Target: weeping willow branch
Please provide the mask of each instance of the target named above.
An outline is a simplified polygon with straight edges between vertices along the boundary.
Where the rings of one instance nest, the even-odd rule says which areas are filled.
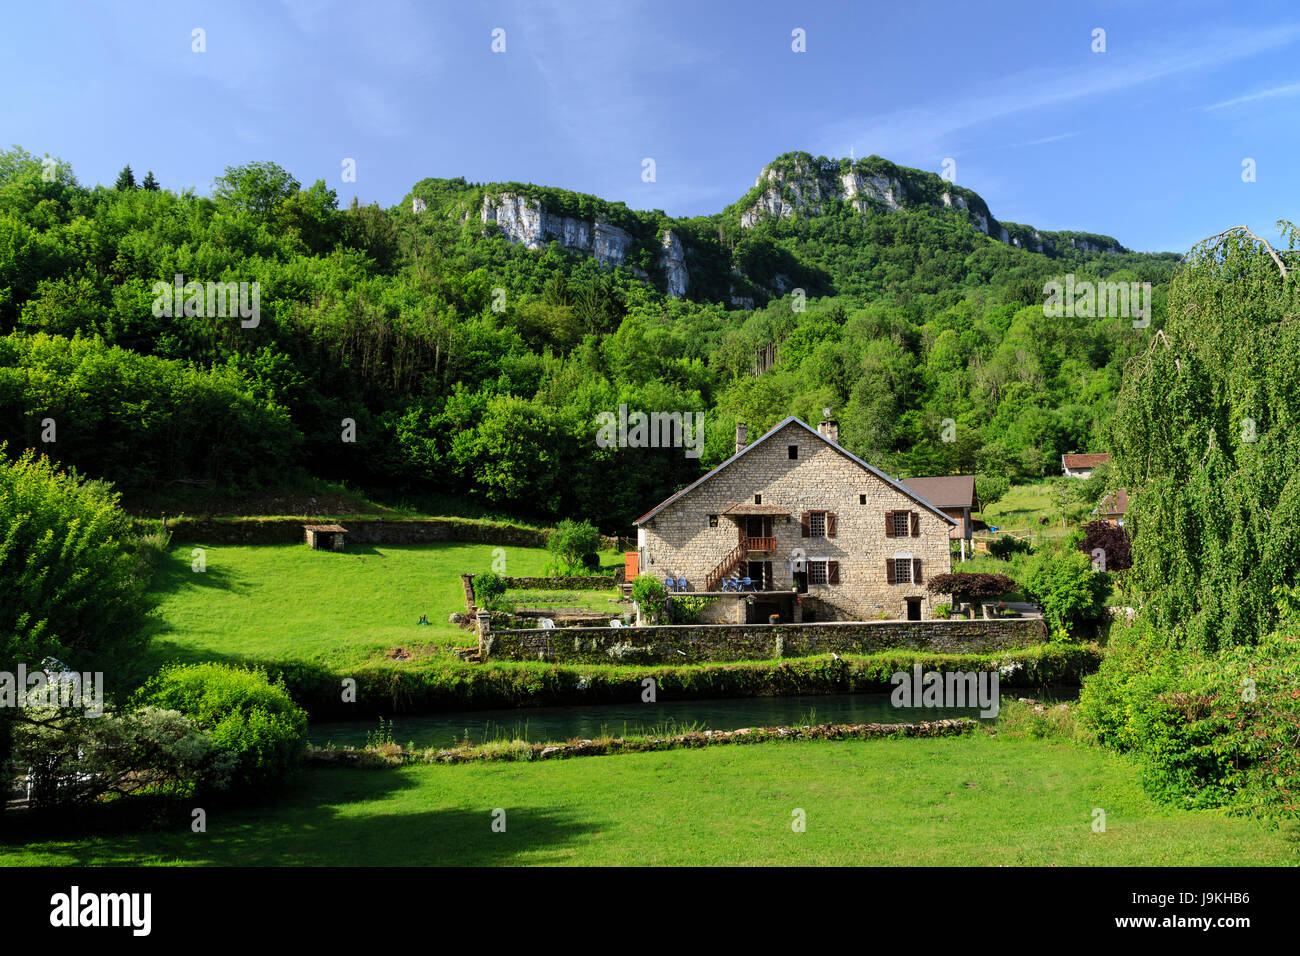
[[[1230,228],[1207,238],[1196,244],[1198,246],[1205,245],[1235,232],[1243,232],[1258,243],[1262,244],[1279,269],[1283,280],[1287,278],[1288,272],[1280,257],[1268,241],[1256,235],[1246,225],[1238,225]]]

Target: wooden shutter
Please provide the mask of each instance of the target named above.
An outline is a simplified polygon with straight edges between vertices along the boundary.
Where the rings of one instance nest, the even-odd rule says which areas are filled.
[[[922,563],[920,558],[913,558],[912,566],[913,574],[913,584],[923,584],[922,573]]]
[[[886,558],[887,583],[892,585],[892,584],[896,583],[895,574],[895,566],[893,558]]]
[[[894,526],[893,521],[894,511],[887,511],[885,514],[885,521],[886,537],[894,537]]]
[[[910,517],[911,537],[919,537],[920,533],[920,529],[919,514],[915,512],[910,512]]]
[[[805,512],[801,514],[801,537],[806,538],[810,537],[810,512]]]
[[[836,517],[835,513],[827,513],[825,517],[826,525],[826,536],[830,538],[836,537],[837,530]]]
[[[829,584],[839,584],[839,561],[828,561],[828,573],[827,580]]]

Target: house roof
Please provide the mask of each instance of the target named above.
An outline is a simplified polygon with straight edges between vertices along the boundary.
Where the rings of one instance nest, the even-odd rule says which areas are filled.
[[[348,530],[337,524],[326,524],[322,525],[303,525],[306,531],[318,532],[341,533],[347,533]]]
[[[1062,460],[1064,468],[1090,468],[1109,463],[1112,456],[1108,453],[1083,453],[1079,454],[1062,454]]]
[[[901,483],[940,508],[976,508],[975,476],[971,475],[958,475],[956,476],[904,478]]]
[[[1127,512],[1128,500],[1128,494],[1126,488],[1120,488],[1115,491],[1104,495],[1095,511],[1104,515],[1123,515]]]
[[[634,525],[641,525],[669,505],[678,500],[738,460],[791,423],[798,425],[865,470],[952,525],[957,525],[956,521],[945,514],[937,507],[914,491],[849,452],[837,443],[830,440],[796,416],[788,416],[759,438],[728,458],[694,482],[675,493],[635,521]]]

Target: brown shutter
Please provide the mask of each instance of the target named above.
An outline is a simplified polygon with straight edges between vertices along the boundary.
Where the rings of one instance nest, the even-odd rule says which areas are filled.
[[[893,511],[887,511],[885,514],[885,521],[886,537],[894,537],[893,517],[894,513]]]
[[[891,585],[895,583],[895,569],[894,560],[891,558],[886,558],[887,583]]]
[[[804,512],[801,516],[801,537],[806,538],[810,537],[810,512]]]
[[[915,512],[910,512],[911,530],[911,537],[919,537],[920,533],[920,529],[919,514]]]
[[[839,584],[839,561],[828,561],[828,577],[827,579],[829,584]]]
[[[836,515],[833,513],[827,513],[825,518],[826,522],[826,533],[827,537],[832,538],[836,537],[837,528],[836,519]]]
[[[913,584],[923,584],[922,573],[922,563],[920,558],[913,558]]]

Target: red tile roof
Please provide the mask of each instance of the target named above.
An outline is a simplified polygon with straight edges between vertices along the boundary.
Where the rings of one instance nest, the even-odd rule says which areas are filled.
[[[1110,453],[1083,453],[1081,454],[1066,454],[1062,456],[1064,466],[1068,468],[1092,468],[1110,462],[1111,457]]]

